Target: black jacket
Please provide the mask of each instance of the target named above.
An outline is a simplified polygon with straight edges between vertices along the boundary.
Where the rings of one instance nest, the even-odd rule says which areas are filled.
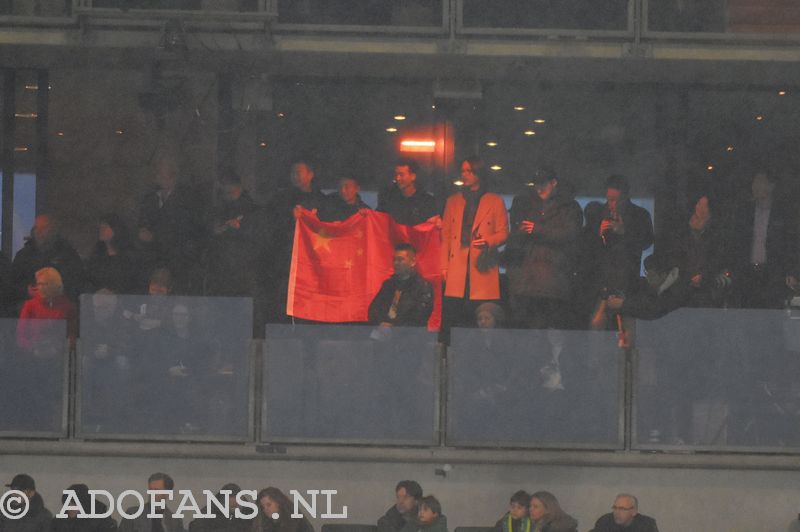
[[[387,322],[398,326],[426,326],[433,308],[433,291],[431,285],[415,271],[407,280],[401,280],[395,275],[386,280],[370,305],[368,314],[370,323],[377,325],[383,322]],[[389,318],[388,313],[397,290],[402,292],[397,306],[395,318]]]
[[[64,239],[60,237],[56,237],[53,243],[46,248],[40,248],[34,239],[28,240],[22,249],[17,252],[12,264],[12,281],[17,301],[28,299],[27,289],[28,285],[35,284],[35,272],[45,267],[54,267],[61,275],[64,287],[64,292],[72,301],[76,301],[84,286],[85,279],[83,265],[80,257],[73,247]]]
[[[400,190],[395,187],[379,194],[377,211],[389,214],[397,223],[405,225],[416,225],[424,222],[435,215],[440,214],[440,210],[434,197],[430,194],[417,189],[414,195],[408,197],[404,196]]]
[[[630,525],[626,527],[618,525],[614,521],[612,512],[600,517],[597,521],[592,532],[658,532],[656,521],[652,518],[641,514],[637,514]]]
[[[378,532],[399,532],[410,523],[416,526],[416,521],[414,518],[416,515],[416,510],[406,515],[401,514],[394,504],[386,512],[377,522],[377,526]],[[410,520],[406,518],[410,516]]]
[[[8,519],[0,514],[0,532],[50,532],[53,516],[44,506],[42,497],[37,492],[29,501],[29,510],[25,516],[16,520]]]
[[[371,209],[368,205],[361,200],[360,196],[357,196],[357,200],[355,204],[348,204],[337,193],[333,193],[325,198],[318,212],[318,218],[322,221],[328,222],[339,221],[343,221],[355,214],[361,209]]]

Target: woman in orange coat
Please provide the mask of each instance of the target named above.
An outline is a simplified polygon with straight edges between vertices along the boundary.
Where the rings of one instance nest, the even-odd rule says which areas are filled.
[[[503,199],[498,195],[486,191],[486,181],[483,174],[484,164],[479,158],[468,158],[461,163],[462,190],[451,195],[447,200],[442,221],[442,268],[445,281],[443,328],[471,323],[475,307],[483,302],[500,299],[498,247],[504,244],[508,236],[508,215]]]

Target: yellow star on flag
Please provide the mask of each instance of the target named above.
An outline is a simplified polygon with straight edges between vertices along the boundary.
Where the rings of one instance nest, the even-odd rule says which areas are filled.
[[[330,242],[333,238],[325,229],[321,229],[319,233],[314,233],[313,237],[314,241],[312,245],[315,252],[321,249],[323,249],[329,252],[331,251],[329,246]]]

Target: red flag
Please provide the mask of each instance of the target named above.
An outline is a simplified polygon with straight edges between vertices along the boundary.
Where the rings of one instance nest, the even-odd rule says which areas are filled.
[[[368,307],[384,281],[393,274],[393,260],[394,246],[400,242],[409,242],[417,251],[417,271],[434,286],[434,310],[428,324],[430,330],[438,330],[441,323],[441,298],[440,231],[433,223],[424,223],[413,227],[396,224],[388,214],[372,211],[356,214],[341,222],[322,222],[305,209],[296,224],[287,303],[287,315],[322,322],[366,322],[368,318]]]

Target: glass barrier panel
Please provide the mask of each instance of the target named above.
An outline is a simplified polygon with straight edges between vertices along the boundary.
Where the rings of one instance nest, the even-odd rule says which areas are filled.
[[[278,0],[278,19],[279,23],[302,24],[342,25],[391,26],[418,27],[442,26],[442,17],[443,11],[442,0]]]
[[[791,313],[778,310],[752,310],[688,309],[678,310],[658,320],[636,322],[637,369],[635,376],[636,440],[641,447],[724,448],[800,448],[800,384],[795,377],[800,369],[800,319]]]
[[[65,407],[64,395],[65,367],[68,359],[69,345],[67,334],[67,322],[63,320],[31,319],[0,319],[0,416],[0,433],[41,433],[60,435],[65,433],[63,418]]]
[[[647,7],[647,27],[649,31],[691,33],[744,34],[767,34],[771,35],[792,34],[800,34],[800,4],[778,0],[645,0]]]
[[[384,329],[365,326],[299,325],[267,325],[266,332],[263,373],[264,393],[264,421],[262,435],[263,441],[284,440],[300,440],[355,441],[367,443],[433,444],[437,409],[438,367],[437,347],[435,334],[419,328],[400,328]]]
[[[508,446],[620,446],[620,399],[623,384],[621,378],[622,351],[618,348],[615,332],[545,330],[453,329],[448,359],[447,445]]]
[[[119,9],[123,11],[132,10],[181,10],[204,11],[237,12],[253,12],[258,11],[258,0],[92,0],[92,8],[106,8]]]
[[[79,354],[80,433],[85,437],[96,435],[186,435],[195,438],[214,437],[245,438],[249,434],[250,346],[252,330],[252,300],[247,298],[217,298],[162,296],[123,296],[99,294],[81,296],[81,334]]]
[[[463,4],[463,26],[467,28],[510,28],[543,29],[598,30],[611,30],[624,31],[628,29],[628,0],[531,0],[527,1],[511,0],[461,0]]]

